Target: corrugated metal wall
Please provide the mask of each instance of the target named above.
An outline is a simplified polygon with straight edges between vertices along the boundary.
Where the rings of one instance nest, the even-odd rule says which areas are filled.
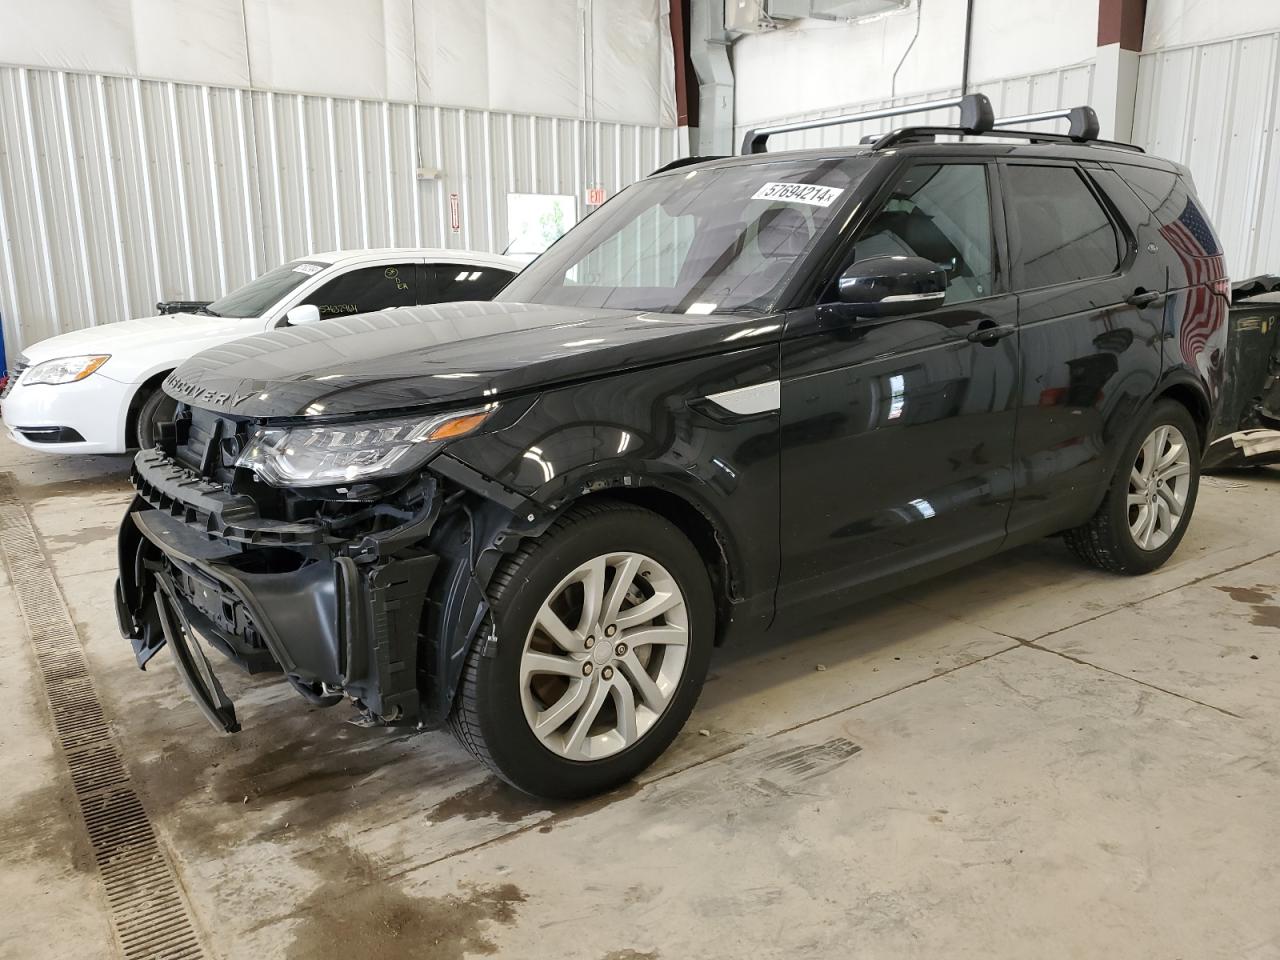
[[[212,298],[282,261],[324,249],[400,245],[462,247],[500,252],[505,245],[507,192],[576,194],[582,216],[585,188],[598,184],[611,194],[686,151],[681,130],[669,128],[387,102],[309,96],[0,66],[0,307],[9,357],[24,345],[61,332],[151,313],[157,299]],[[449,194],[460,195],[461,230],[450,229]],[[439,169],[438,179],[417,179],[418,168]]]
[[[1145,53],[1140,57],[1134,140],[1150,152],[1188,164],[1224,245],[1229,271],[1235,279],[1268,272],[1280,273],[1280,31],[1265,34]]]
[[[997,116],[1010,116],[1090,103],[1092,92],[1094,65],[1090,62],[1042,73],[972,84],[971,92],[985,94],[990,98]],[[856,124],[802,131],[770,138],[770,150],[798,149],[857,144],[864,135],[883,133],[906,124],[954,124],[959,116],[954,109]],[[760,126],[881,109],[913,103],[958,96],[960,91],[957,85],[910,96],[854,103],[831,109],[774,118],[753,125]],[[748,127],[740,126],[736,132],[739,145]]]

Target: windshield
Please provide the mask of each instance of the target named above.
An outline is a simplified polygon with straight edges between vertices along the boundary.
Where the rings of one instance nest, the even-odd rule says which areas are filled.
[[[325,269],[330,264],[300,260],[284,264],[264,274],[209,304],[204,310],[213,315],[231,318],[249,318],[262,316],[284,296],[314,275]]]
[[[817,240],[876,161],[863,156],[843,159],[766,161],[708,169],[693,168],[639,181],[581,223],[524,270],[496,299],[504,301],[701,314],[771,310]]]

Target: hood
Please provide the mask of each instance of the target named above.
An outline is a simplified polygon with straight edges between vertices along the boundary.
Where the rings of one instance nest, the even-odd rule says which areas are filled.
[[[115,378],[145,350],[148,362],[153,358],[178,360],[206,347],[262,329],[263,321],[259,318],[244,319],[215,317],[201,314],[175,313],[99,325],[56,336],[29,346],[21,352],[32,365],[49,360],[76,355],[111,354],[113,359],[102,367],[101,374]]]
[[[330,320],[241,339],[199,354],[179,367],[164,384],[167,393],[201,407],[249,417],[344,415],[489,400],[559,383],[748,345],[778,335],[779,325],[758,315],[690,315],[514,303],[464,302],[425,307],[408,307]]]

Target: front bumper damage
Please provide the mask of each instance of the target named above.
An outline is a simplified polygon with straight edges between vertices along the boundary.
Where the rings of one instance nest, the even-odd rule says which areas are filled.
[[[515,515],[507,506],[458,489],[454,497],[473,499],[467,510],[441,508],[446,488],[457,484],[429,473],[419,480],[418,507],[371,531],[353,532],[321,520],[283,521],[262,517],[254,501],[196,473],[157,448],[138,453],[131,476],[137,495],[120,527],[116,608],[121,632],[131,643],[140,668],[167,644],[194,699],[214,726],[229,733],[239,730],[239,718],[205,649],[213,649],[248,674],[278,671],[307,701],[326,706],[350,698],[370,723],[436,725],[446,717],[467,652],[488,610],[483,588],[502,551],[484,548],[509,539]],[[444,470],[457,474],[458,463]]]

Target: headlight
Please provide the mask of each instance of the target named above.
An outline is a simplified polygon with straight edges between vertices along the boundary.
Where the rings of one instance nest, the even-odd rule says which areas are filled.
[[[24,386],[40,384],[63,384],[83,380],[95,372],[109,359],[111,355],[87,355],[56,359],[40,363],[28,369],[21,377],[21,381]]]
[[[493,414],[496,405],[424,418],[420,416],[342,424],[258,429],[236,462],[236,466],[253,470],[263,481],[275,486],[331,486],[406,473],[422,463],[446,441],[473,432]]]

